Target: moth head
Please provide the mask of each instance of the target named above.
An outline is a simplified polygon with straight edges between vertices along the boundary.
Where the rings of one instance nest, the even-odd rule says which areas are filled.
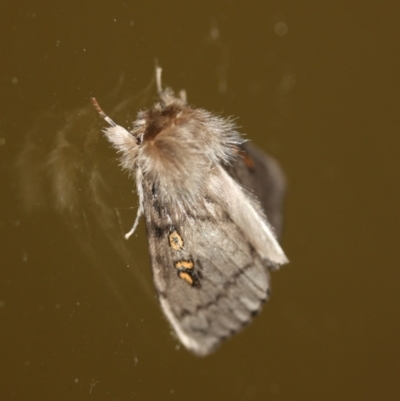
[[[206,176],[215,165],[221,163],[227,163],[237,154],[233,151],[237,145],[243,142],[242,137],[238,134],[232,121],[215,116],[205,110],[192,108],[178,99],[167,104],[163,102],[158,103],[148,110],[139,112],[132,131],[139,144],[137,163],[144,173],[161,188],[161,192],[174,195],[178,193],[185,197],[191,197],[199,193]]]
[[[133,127],[132,134],[137,137],[140,141],[145,143],[156,139],[157,136],[162,133],[178,124],[182,109],[180,105],[173,103],[165,107],[158,103],[153,107],[146,111],[139,112]]]

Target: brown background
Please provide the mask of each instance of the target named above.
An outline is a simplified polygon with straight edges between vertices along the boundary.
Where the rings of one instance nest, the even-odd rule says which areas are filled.
[[[0,113],[1,210],[0,321],[0,399],[5,400],[223,400],[400,400],[399,291],[399,149],[399,7],[396,2],[302,1],[205,2],[167,1],[70,2],[9,1],[1,10]],[[185,88],[192,103],[212,111],[239,117],[238,123],[251,139],[278,158],[288,178],[283,246],[292,262],[273,275],[273,297],[250,327],[224,344],[215,354],[200,360],[178,346],[154,298],[143,220],[128,247],[130,254],[121,259],[121,252],[107,245],[107,228],[88,222],[89,230],[103,236],[87,243],[80,236],[82,227],[77,222],[74,232],[67,215],[55,212],[50,201],[42,211],[24,212],[14,162],[39,114],[50,109],[59,113],[88,105],[91,95],[102,97],[112,90],[124,73],[124,95],[140,93],[150,82],[156,57],[164,70],[164,81],[177,89]],[[126,231],[134,220],[136,199],[116,196],[113,206],[124,210],[121,219]],[[106,182],[115,193],[133,184],[115,165]],[[276,34],[276,25],[288,24],[285,36]],[[105,158],[115,157],[104,143]],[[147,106],[155,99],[151,91]]]

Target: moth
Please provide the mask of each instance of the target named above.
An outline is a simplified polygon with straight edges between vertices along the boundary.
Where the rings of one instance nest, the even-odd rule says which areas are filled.
[[[149,109],[139,112],[130,131],[117,124],[103,112],[96,100],[92,98],[94,106],[109,126],[102,131],[119,154],[121,166],[135,177],[139,204],[136,220],[126,239],[135,231],[141,216],[145,218],[155,286],[163,311],[183,345],[198,356],[208,355],[224,340],[247,325],[270,295],[269,271],[289,262],[277,240],[281,225],[280,208],[284,190],[284,179],[278,164],[271,158],[244,140],[232,120],[218,117],[205,110],[188,106],[185,91],[176,96],[171,88],[162,89],[161,68],[156,67],[156,79],[159,102]]]

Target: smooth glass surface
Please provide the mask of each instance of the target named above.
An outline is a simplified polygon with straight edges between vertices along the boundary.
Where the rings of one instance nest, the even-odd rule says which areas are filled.
[[[8,400],[350,400],[400,400],[399,291],[400,280],[399,223],[400,177],[398,4],[394,2],[304,1],[199,2],[169,1],[70,2],[19,1],[3,5],[1,14],[0,113],[1,218],[0,223],[0,400]],[[155,298],[143,219],[136,234],[126,243],[122,237],[134,221],[137,205],[133,181],[119,169],[115,154],[100,133],[102,125],[90,105],[90,96],[96,96],[108,112],[126,97],[132,102],[131,115],[119,118],[118,123],[128,126],[139,108],[149,106],[157,97],[151,82],[155,60],[163,67],[164,82],[177,90],[185,87],[191,104],[228,116],[233,115],[248,137],[279,160],[288,179],[283,247],[292,262],[272,275],[272,296],[262,312],[247,329],[224,344],[216,353],[202,360],[185,351],[173,337]],[[82,125],[66,133],[68,122],[82,121]]]

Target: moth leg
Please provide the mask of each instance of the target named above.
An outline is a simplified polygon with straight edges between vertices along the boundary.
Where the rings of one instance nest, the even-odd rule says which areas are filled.
[[[183,104],[187,104],[187,95],[186,90],[182,89],[181,91],[180,89],[179,96]]]
[[[127,241],[130,237],[135,231],[139,223],[139,220],[140,218],[143,214],[143,208],[141,204],[140,204],[135,220],[133,225],[131,229],[128,233],[125,234],[125,238]]]
[[[161,81],[162,68],[157,66],[156,69],[156,82],[158,95],[161,97],[163,93]]]
[[[133,225],[131,229],[128,233],[125,234],[125,239],[129,239],[130,237],[135,231],[139,223],[140,216],[141,217],[144,213],[144,207],[143,180],[143,175],[141,170],[138,166],[136,173],[137,192],[139,200],[139,206],[135,220]]]

